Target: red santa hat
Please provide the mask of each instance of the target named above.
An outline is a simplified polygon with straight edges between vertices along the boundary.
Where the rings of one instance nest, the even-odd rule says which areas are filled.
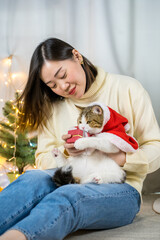
[[[126,133],[130,128],[127,118],[124,117],[111,108],[106,106],[106,105],[99,103],[95,102],[91,104],[90,105],[90,106],[94,105],[98,105],[99,106],[103,109],[104,113],[104,126],[102,130],[103,134],[104,132],[105,134],[109,140],[111,142],[121,150],[125,152],[135,152],[138,148],[138,143],[135,138]]]

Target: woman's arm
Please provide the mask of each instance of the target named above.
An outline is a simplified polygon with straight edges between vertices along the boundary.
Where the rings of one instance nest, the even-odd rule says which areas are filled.
[[[38,143],[37,150],[35,154],[36,160],[36,164],[39,169],[46,169],[53,168],[57,167],[57,163],[52,153],[53,148],[58,148],[63,154],[64,150],[64,145],[63,147],[64,142],[58,142],[56,137],[54,133],[53,119],[51,118],[41,126],[39,127],[38,132]]]
[[[145,90],[141,87],[136,89],[130,90],[130,97],[132,106],[134,123],[134,136],[138,141],[139,145],[139,149],[134,154],[126,153],[126,162],[124,165],[123,169],[129,172],[136,172],[137,176],[141,176],[141,179],[144,179],[147,174],[156,170],[160,167],[160,131],[151,103],[150,98]]]
[[[110,158],[114,160],[120,167],[123,167],[126,161],[126,153],[122,151],[121,151],[117,153],[111,153],[107,154]]]

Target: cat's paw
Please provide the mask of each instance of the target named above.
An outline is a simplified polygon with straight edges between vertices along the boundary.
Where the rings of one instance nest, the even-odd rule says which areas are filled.
[[[86,143],[86,139],[84,138],[79,138],[79,139],[75,141],[74,146],[77,150],[84,150],[86,148],[85,143]]]
[[[92,181],[93,182],[97,184],[102,184],[103,182],[102,178],[98,176],[97,176],[93,178]]]
[[[52,151],[53,158],[54,157],[56,158],[60,156],[60,150],[59,152],[58,148],[54,148]]]

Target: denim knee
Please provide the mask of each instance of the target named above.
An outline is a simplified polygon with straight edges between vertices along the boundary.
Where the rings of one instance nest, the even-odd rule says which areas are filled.
[[[108,193],[107,189],[109,185],[98,185],[92,184],[80,185],[69,185],[63,186],[56,191],[57,196],[63,196],[67,200],[68,204],[74,213],[74,220],[76,227],[72,231],[79,227],[89,229],[105,229],[123,226],[132,223],[132,222],[136,215],[139,211],[140,207],[140,195],[135,189],[130,186],[126,184],[121,185],[117,184],[117,192],[116,190],[112,192],[110,190]],[[114,186],[112,184],[112,189]]]
[[[26,184],[28,184],[28,186],[31,186],[33,183],[35,187],[36,185],[39,187],[40,187],[45,185],[50,186],[55,184],[53,183],[51,175],[47,174],[47,172],[46,171],[38,170],[30,170],[28,171],[27,171],[23,174],[17,179],[17,182],[23,182],[24,186]]]
[[[7,230],[19,221],[26,217],[30,212],[45,196],[51,192],[56,189],[56,187],[52,180],[51,176],[46,173],[45,171],[37,170],[31,170],[21,175],[18,179],[13,182],[1,192],[0,197],[0,234]]]

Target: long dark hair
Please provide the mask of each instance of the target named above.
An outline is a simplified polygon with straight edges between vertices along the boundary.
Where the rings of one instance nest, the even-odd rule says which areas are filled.
[[[46,60],[53,61],[60,61],[73,58],[73,52],[72,54],[73,47],[67,43],[59,39],[54,38],[50,38],[43,42],[38,45],[33,54],[30,65],[28,80],[24,90],[19,100],[23,100],[23,104],[21,108],[21,113],[19,117],[19,124],[21,131],[28,127],[32,130],[36,129],[42,122],[49,112],[52,102],[64,100],[62,99],[64,98],[56,94],[42,81],[40,77],[41,69]],[[89,89],[91,85],[94,81],[97,75],[97,70],[93,64],[86,58],[82,54],[83,62],[82,66],[85,72],[86,76],[86,86],[85,93]]]

